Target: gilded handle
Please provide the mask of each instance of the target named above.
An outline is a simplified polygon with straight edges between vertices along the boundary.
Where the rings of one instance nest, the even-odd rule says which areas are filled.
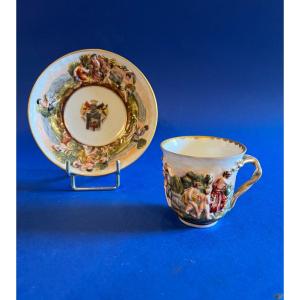
[[[253,184],[259,180],[262,175],[262,169],[258,160],[255,157],[245,154],[240,164],[238,165],[241,167],[248,163],[252,163],[255,167],[255,170],[251,178],[242,185],[239,188],[233,196],[231,202],[231,208],[233,208],[235,204],[237,199],[249,189]]]

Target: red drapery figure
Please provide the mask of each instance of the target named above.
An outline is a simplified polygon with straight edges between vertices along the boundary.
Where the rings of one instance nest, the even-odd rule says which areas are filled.
[[[231,172],[225,171],[227,172],[224,172],[222,177],[219,178],[213,183],[211,195],[210,212],[216,213],[214,212],[220,211],[225,207],[227,199],[227,194],[226,192],[228,184],[227,179],[231,176]]]

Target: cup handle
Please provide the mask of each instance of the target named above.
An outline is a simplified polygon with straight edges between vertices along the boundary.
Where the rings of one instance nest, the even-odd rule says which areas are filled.
[[[239,188],[233,196],[231,202],[230,207],[233,208],[238,198],[243,194],[255,183],[259,180],[262,175],[262,169],[258,160],[254,157],[250,155],[245,154],[242,159],[243,160],[239,163],[239,167],[243,167],[244,165],[248,163],[252,163],[255,167],[255,171],[253,173],[251,178],[239,187]]]

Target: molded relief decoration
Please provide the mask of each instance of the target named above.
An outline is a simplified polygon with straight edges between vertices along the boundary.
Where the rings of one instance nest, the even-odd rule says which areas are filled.
[[[178,176],[172,172],[172,170],[167,163],[164,163],[163,171],[164,179],[164,187],[169,206],[171,206],[182,217],[206,221],[218,219],[225,214],[228,207],[228,202],[231,197],[233,192],[233,188],[230,182],[230,177],[235,170],[225,171],[217,177],[215,178],[210,174],[197,174],[191,171],[182,176]]]
[[[149,128],[145,123],[146,117],[146,110],[135,88],[136,80],[135,74],[128,69],[125,65],[119,65],[115,59],[110,59],[98,54],[85,54],[80,56],[80,59],[69,64],[68,69],[65,74],[55,80],[54,86],[49,89],[48,93],[37,100],[37,109],[45,119],[46,117],[49,124],[50,130],[54,135],[57,142],[52,144],[52,148],[56,156],[60,162],[64,163],[68,160],[74,168],[86,171],[100,170],[106,168],[110,160],[114,158],[123,151],[129,152],[132,147],[140,149],[147,144],[147,140],[142,137]],[[63,109],[66,102],[71,95],[79,89],[87,86],[100,86],[108,88],[118,95],[122,100],[126,108],[127,114],[127,122],[123,133],[111,143],[104,146],[88,146],[80,143],[71,136],[66,129],[63,118]],[[97,102],[96,100],[88,100],[82,106],[80,111],[81,117],[86,121],[86,130],[101,130],[101,125],[105,120],[109,113],[109,108],[107,104]]]

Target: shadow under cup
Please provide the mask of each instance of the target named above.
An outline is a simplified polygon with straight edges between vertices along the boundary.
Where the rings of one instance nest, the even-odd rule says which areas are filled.
[[[247,149],[243,144],[228,139],[222,138],[203,136],[184,136],[167,139],[161,143],[161,148],[163,152],[163,165],[164,185],[165,193],[168,204],[178,215],[180,220],[187,225],[195,227],[208,227],[213,225],[229,211],[233,208],[238,197],[249,189],[262,175],[262,170],[257,159],[249,155],[245,154]],[[236,177],[238,171],[245,163],[251,163],[255,165],[255,170],[251,178],[246,182],[234,193]]]

